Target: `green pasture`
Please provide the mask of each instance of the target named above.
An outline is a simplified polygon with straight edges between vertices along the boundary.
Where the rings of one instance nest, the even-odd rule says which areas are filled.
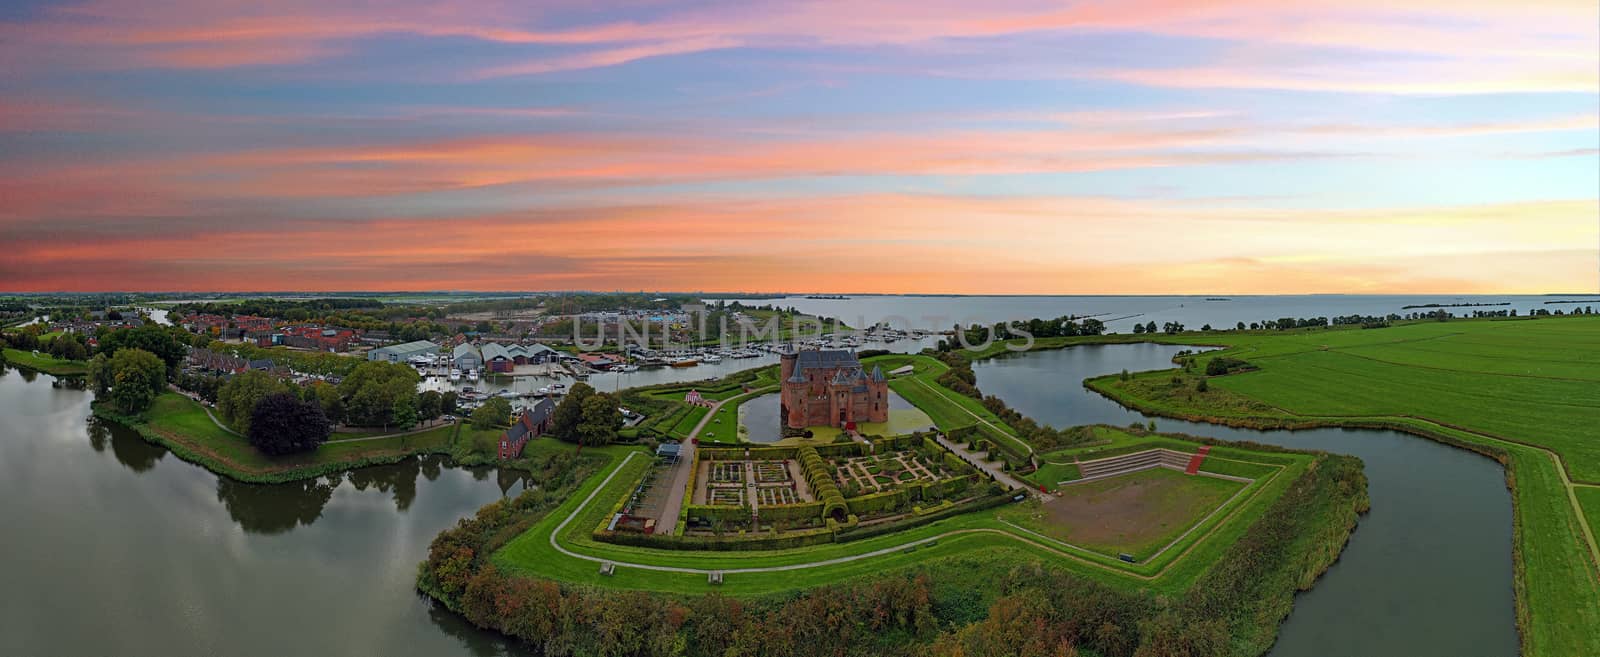
[[[1380,329],[1344,329],[1162,336],[1164,342],[1216,345],[1227,349],[1195,357],[1199,364],[1221,355],[1244,359],[1259,370],[1210,378],[1208,392],[1196,392],[1194,374],[1185,374],[1183,386],[1167,385],[1176,370],[1139,374],[1126,381],[1104,376],[1090,385],[1123,403],[1148,412],[1200,420],[1249,424],[1394,428],[1456,443],[1502,451],[1515,489],[1518,609],[1525,656],[1600,654],[1600,556],[1590,538],[1595,531],[1592,489],[1568,486],[1561,474],[1578,483],[1600,482],[1600,317],[1553,317],[1518,321],[1467,320],[1411,323]],[[1577,509],[1573,500],[1589,500]]]

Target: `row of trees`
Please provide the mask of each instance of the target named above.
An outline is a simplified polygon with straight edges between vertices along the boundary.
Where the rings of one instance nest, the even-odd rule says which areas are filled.
[[[550,435],[560,440],[584,446],[601,446],[616,442],[623,422],[617,397],[609,393],[596,392],[589,384],[578,382],[554,410],[551,419]],[[472,412],[471,423],[475,428],[483,430],[505,427],[511,422],[512,407],[506,400],[496,397],[488,400]]]
[[[957,340],[940,340],[935,351],[953,351],[965,345],[977,346],[992,341],[1002,341],[1029,337],[1046,338],[1102,335],[1107,328],[1101,320],[1094,318],[1081,318],[1069,315],[1054,319],[1036,318],[1024,321],[1002,322],[987,326],[976,324],[965,327],[958,325],[953,330],[959,335]]]
[[[337,386],[319,381],[301,386],[262,371],[248,371],[229,378],[216,392],[216,402],[219,413],[230,427],[247,436],[252,444],[268,454],[282,454],[313,449],[330,435],[337,423],[403,430],[454,411],[457,401],[455,392],[416,391],[418,376],[412,368],[403,365],[378,361],[364,362]]]

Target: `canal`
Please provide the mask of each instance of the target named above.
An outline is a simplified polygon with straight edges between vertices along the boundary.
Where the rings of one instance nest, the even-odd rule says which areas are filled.
[[[998,396],[1022,413],[1049,425],[1156,423],[1159,430],[1354,455],[1364,460],[1372,505],[1339,560],[1309,592],[1299,595],[1270,657],[1300,657],[1403,655],[1410,657],[1501,657],[1519,652],[1514,616],[1511,501],[1500,464],[1480,455],[1402,433],[1387,431],[1327,429],[1300,431],[1257,431],[1149,417],[1125,408],[1081,386],[1084,379],[1111,373],[1172,368],[1171,357],[1183,347],[1149,344],[1083,346],[1006,355],[973,363],[977,384],[985,394]]]

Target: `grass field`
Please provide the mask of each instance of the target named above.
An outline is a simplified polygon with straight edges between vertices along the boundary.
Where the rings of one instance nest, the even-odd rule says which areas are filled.
[[[1201,420],[1270,426],[1287,424],[1394,428],[1465,445],[1480,445],[1503,454],[1515,488],[1518,610],[1525,656],[1600,654],[1600,552],[1594,541],[1594,495],[1568,481],[1600,484],[1600,317],[1570,317],[1533,320],[1425,322],[1372,330],[1321,330],[1164,337],[1162,341],[1225,346],[1228,350],[1204,354],[1201,361],[1221,355],[1244,358],[1260,370],[1211,379],[1208,393],[1196,393],[1193,386],[1168,387],[1172,372],[1142,374],[1126,382],[1107,376],[1090,385],[1126,404],[1151,413]]]
[[[668,431],[670,436],[681,439],[688,439],[690,434],[700,421],[709,412],[708,408],[701,406],[693,406]]]
[[[54,358],[42,352],[37,357],[30,352],[7,348],[4,352],[6,362],[10,364],[24,367],[44,373],[59,376],[74,376],[87,374],[87,363],[83,361],[66,360]]]
[[[1061,487],[1053,503],[1011,507],[1001,513],[1001,517],[1048,536],[1112,556],[1127,553],[1142,558],[1151,555],[1225,502],[1246,485],[1241,482],[1205,476],[1192,476],[1164,468],[1153,468],[1128,474]]]
[[[146,437],[162,443],[181,457],[198,463],[216,472],[246,481],[271,482],[295,480],[364,465],[391,462],[410,454],[447,452],[455,435],[456,425],[444,425],[414,434],[384,439],[327,442],[313,452],[283,457],[270,457],[259,452],[244,439],[217,426],[206,413],[204,407],[188,398],[173,392],[158,396],[153,405],[133,427]],[[105,412],[97,406],[96,413]]]
[[[936,427],[946,431],[960,427],[979,425],[989,428],[985,435],[1003,443],[1004,448],[1017,454],[1026,455],[1033,453],[1032,447],[1016,436],[1016,432],[976,400],[953,391],[937,383],[936,377],[948,369],[946,365],[931,357],[919,355],[893,355],[868,360],[868,364],[881,364],[886,371],[909,363],[916,368],[912,374],[893,378],[889,385],[894,392],[927,414]]]
[[[582,485],[560,507],[498,551],[493,558],[496,564],[510,571],[580,584],[681,593],[696,593],[715,590],[734,595],[752,595],[795,590],[909,566],[927,559],[1007,546],[1046,559],[1093,579],[1123,588],[1146,588],[1170,594],[1187,589],[1314,460],[1310,455],[1271,455],[1290,461],[1276,474],[1256,482],[1225,512],[1208,519],[1157,559],[1132,565],[1102,553],[1065,544],[1004,523],[994,511],[967,513],[903,531],[846,543],[832,543],[801,548],[741,552],[669,550],[602,543],[592,539],[591,530],[646,469],[650,460],[642,454],[629,459],[630,448],[616,446],[591,451],[612,457],[614,461]],[[785,567],[789,569],[757,573],[729,573],[720,588],[709,585],[703,572],[666,572],[643,569],[640,565],[701,571]],[[590,559],[610,560],[618,564],[615,577],[599,576],[597,562]],[[855,560],[807,567],[798,566],[856,555],[873,555]],[[552,534],[561,548],[590,558],[571,556],[552,545]],[[1199,446],[1185,443],[1191,453]]]

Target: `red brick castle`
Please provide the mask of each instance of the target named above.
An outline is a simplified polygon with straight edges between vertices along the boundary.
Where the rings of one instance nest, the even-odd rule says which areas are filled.
[[[881,368],[875,366],[870,375],[865,371],[854,352],[846,350],[801,350],[784,353],[781,358],[781,417],[785,432],[794,432],[812,426],[846,427],[859,422],[886,422],[888,418],[888,385]]]

